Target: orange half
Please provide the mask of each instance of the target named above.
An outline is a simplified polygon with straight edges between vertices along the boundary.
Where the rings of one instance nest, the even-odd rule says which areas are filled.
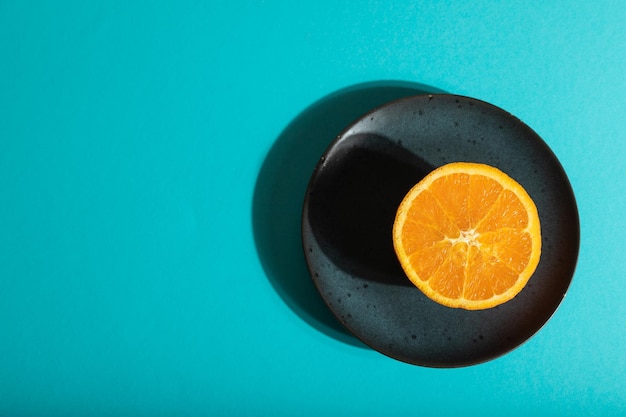
[[[393,242],[395,251],[402,267],[411,282],[432,300],[449,307],[476,310],[494,307],[512,299],[524,288],[539,263],[541,248],[541,236],[539,216],[534,202],[522,186],[499,169],[485,164],[455,162],[435,169],[409,191],[399,206],[393,227]]]

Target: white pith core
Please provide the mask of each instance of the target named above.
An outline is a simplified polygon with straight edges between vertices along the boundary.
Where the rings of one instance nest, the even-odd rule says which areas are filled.
[[[469,230],[461,230],[459,237],[455,238],[447,238],[453,245],[457,243],[465,243],[469,245],[473,245],[479,247],[480,247],[480,243],[478,240],[479,235],[474,228]]]

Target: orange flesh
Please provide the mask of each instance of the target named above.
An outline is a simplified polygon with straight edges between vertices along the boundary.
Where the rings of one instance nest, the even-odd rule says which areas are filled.
[[[514,297],[523,288],[539,261],[540,241],[538,216],[533,202],[520,185],[496,169],[476,164],[456,163],[439,170],[450,173],[437,177],[436,173],[425,178],[427,185],[419,189],[421,182],[409,193],[400,207],[394,228],[394,245],[400,261],[409,278],[428,296],[445,305],[473,309],[493,307]]]

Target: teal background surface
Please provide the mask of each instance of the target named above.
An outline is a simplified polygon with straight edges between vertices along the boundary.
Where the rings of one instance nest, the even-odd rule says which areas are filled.
[[[573,2],[409,1],[135,1],[45,2],[0,0],[0,416],[479,416],[626,416],[626,302],[624,236],[626,133],[626,9],[623,2],[606,0]],[[577,270],[568,295],[550,322],[535,336],[510,354],[480,365],[457,369],[430,369],[399,363],[359,344],[331,321],[307,277],[296,235],[304,177],[285,185],[291,174],[312,171],[321,143],[276,149],[277,140],[318,102],[362,86],[405,85],[475,97],[508,110],[532,127],[554,151],[569,176],[578,201],[581,224],[581,245]],[[285,234],[259,236],[258,222],[271,216],[271,207],[260,210],[254,201],[277,190]],[[292,156],[311,161],[311,166],[290,166]]]

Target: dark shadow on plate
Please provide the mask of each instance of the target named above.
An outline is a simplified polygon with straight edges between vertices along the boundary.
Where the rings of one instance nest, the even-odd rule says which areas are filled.
[[[323,167],[318,166],[314,179],[309,188],[307,217],[320,248],[337,267],[353,276],[363,277],[386,284],[412,287],[413,285],[406,277],[395,254],[391,234],[397,210],[408,190],[436,167],[391,140],[378,134],[361,133],[347,136],[336,142],[324,157]],[[308,248],[309,252],[313,253],[313,248]]]
[[[300,113],[285,129],[277,139],[266,157],[258,175],[253,198],[252,216],[255,241],[260,260],[270,282],[287,305],[306,322],[320,331],[343,342],[356,346],[365,346],[348,332],[332,314],[318,293],[309,274],[302,249],[301,232],[301,221],[303,202],[310,177],[323,152],[346,127],[367,112],[387,102],[408,96],[444,92],[429,86],[412,82],[383,81],[360,84],[343,89],[324,97]]]

